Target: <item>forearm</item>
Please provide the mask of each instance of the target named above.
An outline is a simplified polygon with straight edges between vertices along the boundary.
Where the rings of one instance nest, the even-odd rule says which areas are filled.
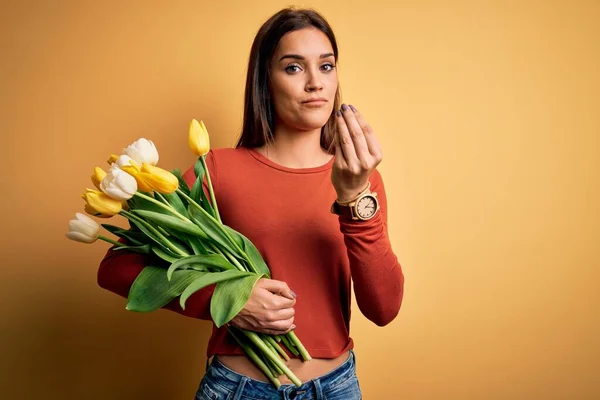
[[[97,277],[98,285],[102,288],[126,298],[128,297],[129,291],[134,281],[144,268],[147,263],[147,259],[144,255],[123,250],[113,251],[112,249],[107,252],[98,269]],[[210,302],[212,294],[214,290],[214,284],[193,294],[186,302],[186,308],[184,311],[180,306],[178,296],[162,308],[164,308],[192,318],[211,320],[210,311]]]
[[[340,217],[340,227],[344,237],[348,255],[356,300],[360,310],[368,319],[380,326],[384,326],[393,320],[399,312],[403,297],[404,278],[401,267],[392,249],[381,213],[378,213],[372,220],[364,222],[358,221],[347,221]]]

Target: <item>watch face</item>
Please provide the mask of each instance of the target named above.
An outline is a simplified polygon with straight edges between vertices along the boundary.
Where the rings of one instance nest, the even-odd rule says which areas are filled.
[[[370,219],[375,214],[376,210],[376,201],[373,196],[368,195],[360,199],[356,207],[356,211],[359,217],[363,219]]]

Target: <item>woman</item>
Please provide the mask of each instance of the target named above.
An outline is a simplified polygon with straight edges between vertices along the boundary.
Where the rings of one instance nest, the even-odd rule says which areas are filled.
[[[196,399],[360,399],[361,394],[356,374],[352,340],[349,335],[351,279],[359,308],[364,315],[379,326],[387,325],[399,312],[403,293],[403,275],[387,235],[386,213],[387,207],[383,183],[375,167],[381,162],[381,151],[374,133],[356,107],[340,104],[337,70],[338,50],[334,34],[325,19],[313,10],[284,9],[272,16],[259,30],[252,46],[247,77],[243,131],[236,149],[213,149],[207,159],[223,222],[247,236],[261,252],[271,270],[273,279],[260,279],[244,308],[231,322],[233,326],[270,334],[282,334],[294,329],[314,360],[307,362],[292,358],[287,364],[304,384],[300,389],[283,376],[281,389],[277,390],[246,356],[225,328],[214,328],[206,353],[212,360],[198,390]],[[99,268],[98,280],[100,286],[126,297],[130,286],[145,264],[141,255],[109,251]],[[185,311],[180,309],[178,298],[165,307],[188,316],[210,320],[210,299],[214,289],[211,285],[188,298]],[[195,179],[191,168],[184,177],[191,183]]]

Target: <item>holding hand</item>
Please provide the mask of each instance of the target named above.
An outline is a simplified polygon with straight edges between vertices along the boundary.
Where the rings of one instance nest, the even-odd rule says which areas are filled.
[[[352,105],[348,106],[342,104],[341,111],[336,112],[337,130],[336,151],[331,178],[338,197],[338,201],[343,202],[354,198],[367,187],[371,173],[382,160],[382,153],[374,132],[358,111]]]
[[[295,329],[294,320],[295,311],[293,307],[296,301],[293,293],[285,282],[263,278],[257,282],[249,299],[244,307],[230,323],[239,328],[262,333],[274,335],[281,335]]]

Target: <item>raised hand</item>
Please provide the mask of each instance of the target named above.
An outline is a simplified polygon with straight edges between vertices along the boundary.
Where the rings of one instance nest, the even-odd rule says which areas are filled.
[[[380,146],[372,129],[355,107],[342,104],[341,111],[337,111],[336,116],[337,128],[336,153],[331,175],[332,183],[337,193],[337,199],[341,202],[353,199],[366,188],[372,172],[382,160],[382,152]]]

